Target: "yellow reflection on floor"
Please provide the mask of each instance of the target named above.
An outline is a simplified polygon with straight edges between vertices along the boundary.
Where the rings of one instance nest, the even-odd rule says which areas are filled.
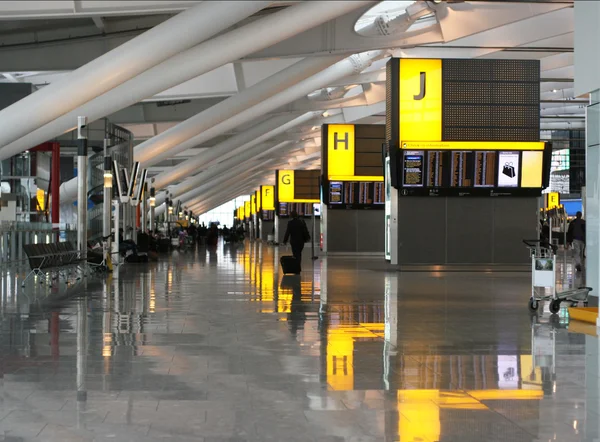
[[[397,392],[399,417],[398,424],[398,435],[401,441],[413,442],[425,440],[438,441],[440,436],[440,409],[436,403],[439,397],[439,390],[400,390]]]

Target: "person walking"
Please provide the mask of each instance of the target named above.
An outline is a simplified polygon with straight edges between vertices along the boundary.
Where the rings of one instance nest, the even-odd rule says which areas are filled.
[[[308,229],[304,220],[300,219],[296,211],[291,211],[291,219],[288,223],[283,242],[285,246],[289,239],[292,250],[292,253],[298,262],[298,266],[301,267],[302,253],[305,243],[310,240],[310,236]]]
[[[567,240],[571,243],[573,248],[576,268],[579,273],[582,269],[582,265],[585,251],[585,235],[586,225],[585,220],[582,219],[582,213],[578,211],[576,214],[576,219],[572,221],[569,225],[567,233]]]

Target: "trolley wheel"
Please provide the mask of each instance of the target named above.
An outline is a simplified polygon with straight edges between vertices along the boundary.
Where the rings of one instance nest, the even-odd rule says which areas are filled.
[[[538,310],[539,304],[537,300],[533,298],[530,298],[528,305],[529,309],[531,312],[535,312]]]
[[[561,301],[557,299],[552,301],[551,302],[549,308],[550,312],[554,314],[558,313],[560,311],[560,307]]]

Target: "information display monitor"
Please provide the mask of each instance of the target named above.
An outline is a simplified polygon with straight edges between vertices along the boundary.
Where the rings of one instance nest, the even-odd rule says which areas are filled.
[[[264,221],[273,221],[274,219],[275,211],[273,210],[262,210],[261,214],[263,222]]]
[[[548,169],[550,145],[546,144],[545,150],[532,151],[502,150],[402,150],[398,160],[401,165],[401,195],[406,196],[414,195],[475,196],[534,196],[540,194],[545,175],[550,174]]]
[[[320,203],[279,203],[276,211],[278,216],[282,218],[288,218],[291,216],[291,212],[296,211],[300,217],[304,217],[308,218],[312,217],[314,206],[319,206],[319,211],[315,213],[316,218],[320,216]]]
[[[329,207],[339,206],[357,208],[385,205],[384,182],[329,182]]]

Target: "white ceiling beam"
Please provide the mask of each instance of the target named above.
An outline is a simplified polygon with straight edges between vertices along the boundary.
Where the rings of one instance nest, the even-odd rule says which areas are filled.
[[[198,0],[175,1],[171,0],[164,1],[146,0],[127,0],[123,1],[107,0],[31,0],[26,2],[17,0],[0,2],[0,20],[11,20],[44,19],[78,17],[110,16],[176,13],[182,11],[201,2]]]
[[[3,73],[2,75],[10,81],[10,82],[15,83],[22,83],[23,81],[22,79],[16,78],[13,74],[9,73]]]
[[[92,19],[95,25],[100,31],[105,32],[105,23],[102,17],[100,16],[93,16]]]

